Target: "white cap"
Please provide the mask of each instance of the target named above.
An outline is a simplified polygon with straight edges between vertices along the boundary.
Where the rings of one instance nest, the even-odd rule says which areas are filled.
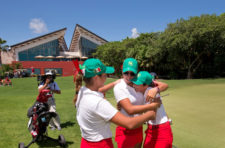
[[[45,75],[52,75],[54,74],[50,71],[48,71],[48,73],[47,71]]]

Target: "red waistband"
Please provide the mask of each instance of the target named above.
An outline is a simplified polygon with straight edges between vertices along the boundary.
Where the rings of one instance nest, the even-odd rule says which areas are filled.
[[[170,125],[170,124],[169,120],[168,122],[162,124],[156,125],[154,125],[148,124],[148,128],[151,129],[156,129],[166,127]]]
[[[103,139],[103,140],[95,142],[87,141],[87,140],[83,138],[82,137],[81,142],[80,148],[97,148],[101,147],[108,148],[113,148],[112,138]]]
[[[93,143],[98,143],[106,141],[111,141],[113,139],[111,138],[103,139],[99,141],[89,141],[85,139],[82,137],[82,140],[86,141],[84,142]]]
[[[126,132],[133,133],[142,132],[143,130],[143,126],[133,129],[127,129],[123,127],[119,126],[117,126],[117,130],[125,131]]]

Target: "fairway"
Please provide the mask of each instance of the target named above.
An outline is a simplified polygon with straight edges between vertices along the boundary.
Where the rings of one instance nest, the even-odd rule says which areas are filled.
[[[224,111],[225,105],[225,79],[198,79],[196,80],[166,80],[162,81],[169,84],[169,89],[165,92],[162,93],[162,95],[170,94],[167,96],[163,97],[163,102],[166,110],[169,116],[173,121],[172,129],[174,138],[173,145],[177,148],[225,148],[225,115]],[[28,108],[33,104],[38,94],[36,78],[21,78],[19,79],[12,79],[13,87],[9,86],[5,87],[1,86],[0,91],[0,148],[10,148],[17,147],[19,142],[24,142],[26,146],[32,139],[27,127],[28,118],[26,116]],[[74,90],[73,77],[57,77],[56,81],[61,89],[62,93],[61,95],[55,95],[57,110],[60,116],[62,131],[53,131],[49,129],[48,132],[50,137],[57,138],[59,134],[63,134],[69,147],[78,148],[80,144],[81,137],[80,134],[80,130],[75,117],[76,113],[75,106],[71,103],[74,96]],[[31,145],[31,148],[44,147],[59,147],[56,142],[50,141],[49,141]],[[114,105],[116,105],[112,90],[110,90],[106,95],[109,101]],[[115,135],[115,125],[112,125],[113,139]],[[114,79],[109,78],[106,83],[113,81]],[[114,141],[114,148],[116,145]]]

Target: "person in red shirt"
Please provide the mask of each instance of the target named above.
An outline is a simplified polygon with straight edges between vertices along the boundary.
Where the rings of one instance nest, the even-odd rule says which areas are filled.
[[[0,76],[0,86],[4,85],[3,84],[3,80]]]
[[[7,86],[11,85],[12,85],[12,84],[11,80],[7,77],[3,80],[3,84],[4,86],[9,85]]]

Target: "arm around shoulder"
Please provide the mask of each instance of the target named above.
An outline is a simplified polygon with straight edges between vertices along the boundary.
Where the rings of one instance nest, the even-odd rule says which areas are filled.
[[[119,79],[115,81],[103,86],[104,87],[99,88],[98,91],[102,93],[106,93],[108,90],[112,88],[122,80],[120,79]]]
[[[168,86],[169,85],[163,82],[158,81],[154,81],[154,82],[157,86],[160,92],[167,90]]]
[[[119,112],[116,113],[110,121],[118,125],[128,129],[134,129],[139,127],[145,122],[149,120],[151,120],[155,119],[156,114],[155,111],[149,111],[141,115],[133,117],[128,117]]]
[[[160,105],[160,103],[156,103],[155,101],[155,103],[140,105],[133,105],[128,98],[121,100],[119,103],[120,106],[123,107],[124,110],[130,115],[143,113],[150,110],[154,110],[158,108]]]

